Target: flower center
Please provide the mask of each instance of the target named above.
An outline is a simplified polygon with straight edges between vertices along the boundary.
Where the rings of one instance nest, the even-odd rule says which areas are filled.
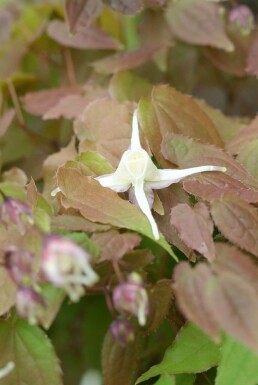
[[[148,155],[146,151],[144,150],[138,150],[136,151],[130,151],[126,157],[125,159],[125,163],[126,167],[132,178],[136,180],[143,179],[145,175],[146,170],[148,161]]]

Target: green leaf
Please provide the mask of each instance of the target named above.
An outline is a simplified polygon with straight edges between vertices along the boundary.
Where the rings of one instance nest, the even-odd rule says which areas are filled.
[[[161,363],[158,364],[152,367],[137,380],[136,384],[149,379],[155,376],[165,373],[173,374],[182,373],[198,373],[209,369],[217,364],[219,360],[219,348],[211,341],[209,337],[191,323],[189,323],[180,331],[171,347],[168,348]]]
[[[44,312],[43,313],[40,318],[40,322],[45,329],[49,329],[49,328],[52,324],[56,316],[59,311],[62,304],[66,295],[66,294],[62,289],[52,286],[54,285],[48,284],[43,284],[41,287],[41,293],[43,296],[46,303],[46,307]]]
[[[146,97],[150,94],[152,86],[147,80],[128,71],[124,71],[118,73],[113,76],[110,82],[109,86],[109,90],[113,98],[120,102],[131,100],[129,101],[138,101],[142,97]]]
[[[9,318],[8,321],[0,321],[0,344],[1,348],[0,367],[4,367],[10,361],[14,362],[14,368],[10,374],[9,374],[1,380],[1,385],[44,385],[48,384],[55,385],[62,385],[61,372],[58,361],[50,341],[40,328],[29,325],[25,320],[14,320],[14,318]]]
[[[74,233],[67,234],[66,237],[67,238],[77,243],[78,244],[87,251],[90,252],[88,253],[94,257],[96,260],[100,253],[100,248],[98,245],[98,244],[91,240],[87,234],[82,232],[83,233],[77,232],[72,232]]]
[[[154,385],[176,385],[176,381],[174,376],[171,376],[167,374],[162,374],[164,375],[161,375],[157,382],[156,381]]]
[[[94,151],[87,151],[82,153],[76,157],[76,161],[80,162],[81,163],[88,169],[89,169],[90,174],[102,175],[105,174],[112,173],[114,170],[110,163],[106,160],[104,156],[101,155]]]
[[[180,375],[176,375],[176,385],[193,385],[195,381],[196,376],[192,374],[178,374]]]
[[[222,355],[221,362],[218,369],[215,385],[256,385],[258,382],[258,355],[248,348],[232,338],[227,335],[221,351]]]

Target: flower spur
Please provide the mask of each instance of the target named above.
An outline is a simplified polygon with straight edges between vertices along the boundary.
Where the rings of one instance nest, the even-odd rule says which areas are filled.
[[[158,240],[160,237],[157,225],[151,211],[154,195],[152,190],[165,188],[174,183],[176,183],[188,176],[198,173],[208,171],[218,171],[225,172],[227,168],[223,167],[210,165],[190,168],[181,170],[177,169],[158,169],[147,152],[141,146],[139,134],[139,127],[138,123],[137,110],[135,110],[133,115],[131,144],[129,150],[125,151],[115,172],[111,174],[107,174],[96,178],[103,187],[107,187],[117,192],[124,192],[129,190],[129,198],[131,202],[137,204],[148,219],[152,228],[154,238]]]

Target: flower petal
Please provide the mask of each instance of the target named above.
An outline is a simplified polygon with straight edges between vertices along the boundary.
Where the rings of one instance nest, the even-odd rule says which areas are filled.
[[[139,131],[139,127],[137,113],[137,109],[136,109],[133,114],[132,127],[131,145],[131,150],[133,151],[142,149],[140,141]]]
[[[202,166],[179,170],[180,169],[171,169],[157,170],[155,180],[151,181],[146,181],[146,185],[151,188],[154,189],[161,189],[167,187],[172,184],[175,183],[179,182],[181,180],[186,177],[197,173],[211,171],[215,171],[226,172],[227,169],[224,167],[208,165],[206,166]]]
[[[119,182],[118,178],[116,177],[115,173],[113,174],[108,174],[94,178],[104,187],[107,187],[117,192],[124,192],[128,190],[130,188],[131,184],[130,182],[128,183],[124,183],[123,181]]]
[[[147,198],[144,191],[143,183],[141,182],[140,182],[135,185],[134,186],[134,190],[136,199],[140,208],[147,217],[151,225],[154,238],[157,240],[160,238],[158,228],[156,223],[152,215]]]

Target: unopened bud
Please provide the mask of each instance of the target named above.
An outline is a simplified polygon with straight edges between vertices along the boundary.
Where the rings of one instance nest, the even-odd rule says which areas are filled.
[[[34,267],[35,259],[33,254],[23,248],[19,248],[15,246],[11,246],[5,253],[5,266],[10,276],[15,283],[19,286],[28,286],[36,282],[37,278],[35,272],[35,265]]]
[[[19,231],[23,235],[26,231],[28,225],[32,225],[34,222],[32,211],[30,207],[26,204],[18,200],[13,198],[7,197],[0,205],[0,221],[7,225],[13,224],[17,226]]]
[[[238,30],[244,35],[249,35],[250,33],[254,28],[254,16],[250,8],[244,5],[240,5],[235,7],[230,11],[229,16],[229,20],[230,26]]]
[[[120,320],[118,319],[113,322],[110,327],[110,330],[114,341],[119,343],[122,346],[126,346],[126,345],[134,340],[134,331],[131,323],[127,320]]]
[[[28,320],[28,322],[35,325],[40,318],[44,309],[45,303],[44,298],[32,288],[25,287],[21,287],[17,292],[16,297],[16,306],[17,310],[22,317]]]
[[[89,263],[90,257],[86,251],[73,242],[69,240],[56,236],[47,236],[44,244],[41,268],[44,275],[49,282],[58,287],[62,287],[68,294],[71,300],[75,302],[84,294],[84,286],[93,286],[98,280],[98,276],[94,271]]]
[[[143,285],[141,277],[137,273],[133,273],[128,277],[128,281],[119,285],[114,288],[113,295],[113,300],[115,308],[119,311],[123,313],[128,313],[137,317],[140,325],[142,326],[146,324],[146,317],[148,313],[148,298],[147,293]]]

